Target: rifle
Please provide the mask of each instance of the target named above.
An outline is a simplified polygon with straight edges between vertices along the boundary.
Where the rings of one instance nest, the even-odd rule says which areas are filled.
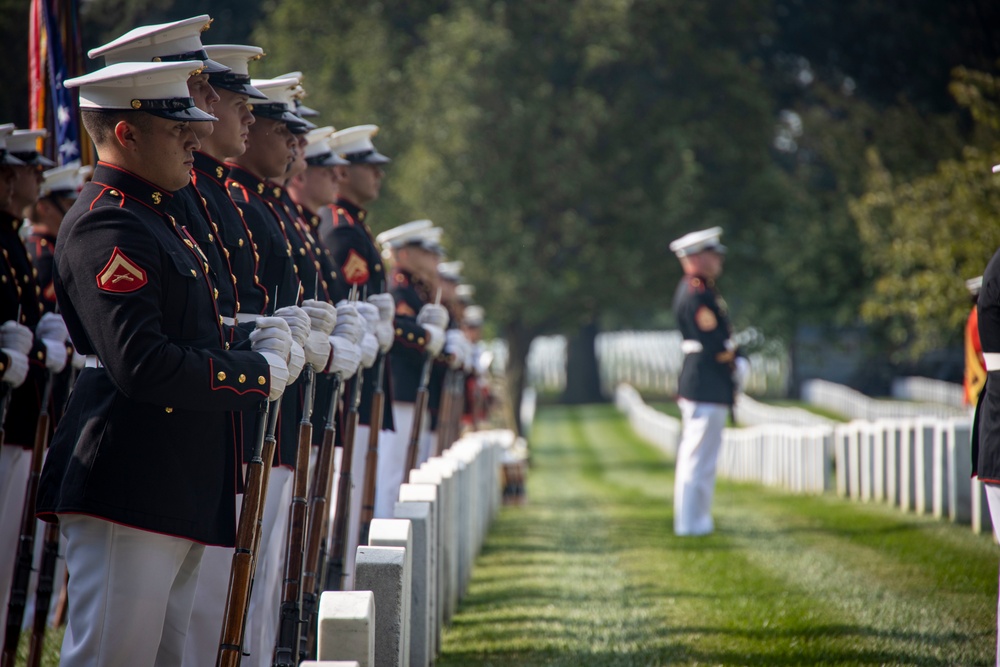
[[[370,420],[370,430],[365,464],[360,521],[359,545],[367,545],[371,523],[374,517],[375,499],[377,483],[378,441],[383,419],[384,403],[384,391],[383,386],[386,358],[385,353],[380,353],[376,367],[376,383],[372,401]]]
[[[454,434],[457,429],[453,421],[456,403],[460,405],[460,401],[456,397],[454,392],[455,378],[461,373],[449,367],[446,371],[442,384],[442,395],[439,412],[437,439],[435,455],[440,456],[455,440]]]
[[[216,667],[237,667],[241,660],[246,621],[261,532],[260,528],[265,502],[270,469],[276,443],[275,432],[278,419],[280,401],[264,400],[258,409],[257,436],[247,468],[244,495],[233,557]]]
[[[312,619],[316,612],[319,593],[319,579],[320,565],[325,555],[325,532],[328,521],[327,508],[332,487],[336,425],[336,408],[340,401],[342,380],[338,373],[332,380],[333,384],[330,403],[325,414],[324,436],[320,446],[310,485],[310,497],[305,550],[301,578],[302,600],[302,621],[307,628],[300,638],[300,654],[311,655],[315,641],[315,624]]]
[[[351,471],[353,463],[354,440],[359,417],[359,408],[363,383],[363,369],[359,368],[356,373],[342,440],[342,453],[338,483],[337,500],[334,515],[332,546],[329,560],[326,565],[324,590],[342,590],[346,573],[344,566],[348,540],[350,500],[352,481]]]
[[[13,667],[19,641],[33,561],[34,542],[36,529],[35,504],[44,453],[48,442],[49,428],[49,411],[48,406],[51,396],[53,373],[48,371],[43,387],[42,401],[36,427],[36,433],[32,454],[30,471],[22,514],[19,540],[8,605],[8,611],[2,657],[0,661],[4,667]]]
[[[417,464],[419,442],[423,421],[423,417],[428,401],[428,385],[433,359],[428,355],[424,362],[422,369],[420,381],[415,399],[414,415],[410,433],[407,452],[406,471],[413,470]]]
[[[299,636],[301,584],[308,503],[307,494],[308,470],[313,428],[311,420],[315,395],[315,373],[307,364],[304,370],[304,394],[302,416],[299,425],[299,435],[293,483],[293,495],[289,510],[289,522],[287,534],[284,578],[278,639],[275,650],[273,665],[277,667],[295,667],[305,656],[299,656]]]
[[[58,557],[60,534],[59,523],[46,523],[37,580],[34,616],[26,667],[39,667],[41,659],[52,595],[55,590],[55,573]],[[66,397],[63,412],[75,385],[77,373],[76,368],[71,368],[68,379],[69,390]]]

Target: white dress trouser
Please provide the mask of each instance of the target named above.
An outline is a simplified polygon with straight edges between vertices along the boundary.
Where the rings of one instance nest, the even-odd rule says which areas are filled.
[[[393,417],[395,432],[385,439],[386,443],[379,451],[376,500],[374,514],[375,518],[393,518],[395,504],[398,499],[400,485],[405,482],[409,471],[405,470],[411,430],[414,418],[415,404],[406,402],[393,402]],[[429,423],[426,412],[422,424],[422,432],[427,431]]]
[[[30,468],[32,452],[18,446],[4,445],[0,447],[0,605],[0,631],[5,631],[9,598],[20,534],[20,526]],[[39,534],[36,539],[41,539]]]
[[[284,561],[289,508],[291,497],[293,471],[286,466],[271,467],[263,519],[260,546],[246,622],[244,648],[251,654],[244,657],[241,664],[248,666],[271,665],[280,619],[281,586],[284,576]],[[215,665],[219,646],[225,605],[234,549],[221,547],[206,547],[195,597],[196,601],[187,634],[183,660],[184,667],[211,667]],[[242,496],[237,496],[237,517],[241,511]]]
[[[1000,542],[1000,485],[985,483],[983,486],[986,492],[987,500],[994,530],[994,534]],[[1000,587],[998,587],[998,611],[997,652],[996,665],[1000,667]]]
[[[684,399],[677,399],[682,415],[682,435],[676,462],[674,500],[674,530],[677,535],[701,535],[711,533],[714,529],[711,511],[714,493],[717,462],[728,409],[726,405],[691,401]]]
[[[109,666],[133,667],[143,665],[168,667],[180,664],[204,546],[185,539],[146,531],[83,515],[60,515],[61,530],[67,541],[66,563],[70,573],[68,626],[62,648],[60,664],[74,667]]]

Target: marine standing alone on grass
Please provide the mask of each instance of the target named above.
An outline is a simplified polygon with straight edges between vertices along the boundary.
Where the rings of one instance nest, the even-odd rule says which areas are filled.
[[[682,436],[677,455],[674,500],[674,531],[679,536],[706,535],[714,530],[711,509],[715,485],[716,465],[727,414],[733,405],[735,393],[748,368],[746,359],[738,355],[725,304],[715,287],[715,280],[721,275],[725,248],[720,242],[721,228],[714,228],[690,233],[672,242],[670,248],[680,260],[684,273],[674,297],[673,310],[683,337],[682,347],[684,358],[678,389],[678,402],[682,415]]]

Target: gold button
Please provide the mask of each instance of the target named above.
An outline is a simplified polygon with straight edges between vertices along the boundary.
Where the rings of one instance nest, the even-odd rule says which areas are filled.
[[[423,345],[425,341],[423,337],[419,337],[417,340],[418,344]]]
[[[171,407],[166,407],[165,410],[166,413],[169,414],[173,412],[173,408]]]
[[[44,354],[41,350],[37,352],[37,357],[39,360],[43,360],[44,358]]]
[[[37,279],[38,273],[38,269],[33,267],[32,270],[33,277],[36,277]]]
[[[214,242],[214,236],[210,233],[208,236],[208,241],[210,242]]]
[[[244,243],[244,241],[241,237],[238,241],[238,245],[239,247],[243,247]]]
[[[265,377],[263,376],[259,376],[258,379],[258,384],[263,386],[264,385],[265,385],[267,381]]]
[[[3,362],[0,362],[0,371],[3,371],[5,368],[5,366]]]
[[[184,242],[187,246],[187,247],[192,248],[194,247],[193,243],[189,239],[185,239]]]
[[[242,384],[243,383],[246,381],[246,377],[245,374],[240,374],[238,377],[238,382]]]
[[[218,381],[223,382],[226,378],[226,373],[223,371],[219,371],[221,372],[217,373],[217,377]]]
[[[224,349],[227,350],[231,349],[230,348],[230,343],[226,342],[224,345]]]
[[[217,224],[213,222],[212,225],[212,227],[215,233],[218,234],[218,226]]]
[[[190,269],[190,270],[192,276],[196,276],[197,274],[196,270],[194,269]]]
[[[219,319],[219,321],[220,325],[224,323],[223,317],[220,314]]]
[[[394,331],[397,336],[401,336],[403,332],[402,333],[402,329],[398,328]]]
[[[26,284],[29,282],[30,278],[27,274],[23,274],[25,275],[22,275],[22,281]]]
[[[41,288],[38,286],[36,286],[36,296],[40,295],[41,291]]]
[[[203,266],[204,270],[207,274],[209,271],[209,266],[206,261],[205,263],[204,261]]]
[[[112,196],[119,196],[119,192],[116,190],[113,189],[108,193]]]
[[[376,272],[380,272],[382,271],[382,267],[381,264],[376,264],[375,266],[375,270]]]
[[[224,248],[223,250],[226,258],[229,259],[230,255],[229,250]]]
[[[213,290],[213,294],[215,299],[218,299],[219,295],[219,292],[217,288]]]
[[[407,336],[407,340],[412,341],[413,341],[414,337],[413,333],[408,333]]]

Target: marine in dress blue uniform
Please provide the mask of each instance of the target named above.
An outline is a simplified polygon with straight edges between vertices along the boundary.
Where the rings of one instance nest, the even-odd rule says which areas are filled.
[[[261,328],[264,338],[233,347],[217,308],[211,271],[184,224],[170,212],[173,194],[188,182],[197,137],[190,124],[214,119],[196,108],[185,86],[188,76],[202,68],[201,60],[157,63],[121,63],[65,83],[79,89],[85,124],[102,159],[63,222],[56,245],[56,294],[72,338],[88,361],[55,434],[41,477],[37,506],[41,519],[59,521],[68,546],[70,617],[61,657],[65,664],[108,665],[179,664],[203,544],[233,546],[235,534],[235,494],[240,473],[233,411],[252,410],[260,401],[281,395],[290,340],[286,325]]]
[[[1000,249],[992,257],[984,270],[976,307],[978,314],[978,332],[986,373],[986,380],[979,393],[972,429],[972,473],[984,486],[995,535],[1000,537]],[[997,650],[997,664],[1000,665],[1000,617],[998,617]],[[993,168],[994,173],[1000,172],[1000,164]]]
[[[677,455],[674,497],[674,530],[677,535],[703,535],[713,532],[714,524],[711,513],[715,484],[716,465],[726,418],[734,403],[737,350],[731,339],[732,331],[726,307],[715,286],[715,280],[721,273],[725,247],[720,244],[721,227],[687,234],[669,245],[680,260],[685,271],[674,295],[673,309],[683,340],[684,359],[678,386],[678,404],[682,413],[682,435]]]

